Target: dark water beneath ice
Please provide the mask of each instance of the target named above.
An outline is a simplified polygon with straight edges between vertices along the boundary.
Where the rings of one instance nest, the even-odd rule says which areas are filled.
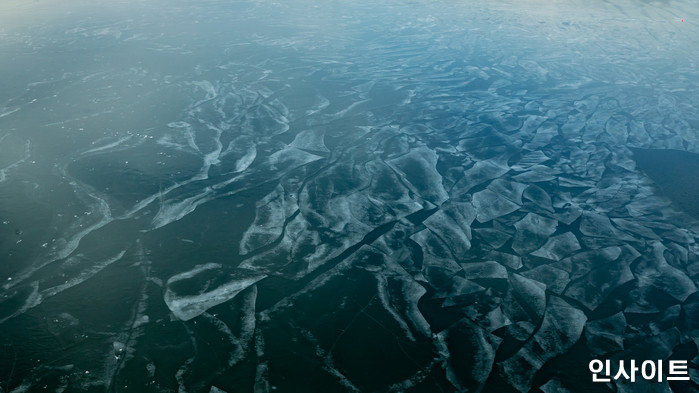
[[[634,149],[633,154],[640,167],[658,186],[662,193],[666,194],[676,205],[680,209],[699,219],[699,154],[676,150],[648,149]]]
[[[27,2],[10,0],[0,6],[0,392],[575,392],[696,391],[699,349],[699,256],[696,204],[699,103],[696,39],[699,9],[693,2],[436,2],[389,0],[370,3],[289,1],[128,1],[99,4],[79,0]],[[587,364],[592,358],[688,360],[692,381],[592,384]]]

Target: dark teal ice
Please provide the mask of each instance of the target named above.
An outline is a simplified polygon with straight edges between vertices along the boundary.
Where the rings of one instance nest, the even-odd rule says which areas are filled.
[[[4,1],[0,5],[0,393],[43,392],[287,392],[682,393],[699,391],[699,229],[695,173],[699,143],[699,5],[691,1],[546,1],[306,0]],[[691,381],[593,383],[587,364],[592,360],[687,360]]]

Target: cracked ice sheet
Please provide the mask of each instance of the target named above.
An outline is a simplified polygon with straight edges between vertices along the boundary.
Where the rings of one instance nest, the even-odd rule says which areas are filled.
[[[101,389],[105,370],[153,385],[128,385],[133,390],[175,391],[294,390],[299,374],[320,369],[311,387],[325,391],[459,391],[464,385],[526,377],[528,372],[498,377],[499,367],[514,355],[500,340],[531,350],[532,334],[555,338],[541,321],[543,283],[549,296],[564,293],[575,308],[596,308],[592,314],[616,315],[613,321],[589,322],[588,350],[608,343],[625,355],[638,346],[658,347],[669,357],[681,337],[695,336],[696,326],[681,321],[678,315],[690,315],[696,302],[696,229],[673,215],[673,209],[637,171],[625,146],[697,150],[695,88],[685,82],[698,76],[686,52],[697,29],[690,23],[672,23],[678,13],[698,14],[690,3],[632,5],[622,1],[612,5],[569,2],[541,8],[509,3],[470,4],[396,3],[309,8],[294,4],[178,5],[157,13],[151,4],[113,3],[127,23],[99,13],[84,19],[65,13],[67,27],[44,20],[33,25],[12,12],[0,12],[4,29],[24,29],[20,34],[4,33],[3,50],[11,54],[1,115],[3,130],[22,140],[0,147],[3,172],[0,250],[8,262],[0,266],[4,294],[23,301],[51,288],[62,289],[48,300],[5,322],[2,328],[21,358],[41,351],[43,364],[17,368],[6,389],[81,391]],[[254,261],[259,270],[274,274],[188,321],[169,320],[162,293],[177,293],[181,301],[212,294],[227,284],[205,274]],[[297,205],[284,203],[284,215],[258,221],[250,214],[278,183],[296,197],[328,197],[303,206],[276,250],[285,257],[277,259],[242,240],[248,227],[267,233],[262,243],[270,246]],[[378,347],[384,357],[416,361],[389,373],[376,372],[395,363],[387,360],[372,368],[352,355],[364,327],[378,344],[361,346],[370,359]],[[278,299],[299,295],[299,287],[307,288],[305,314],[285,309],[298,325],[275,330],[284,320],[270,310]],[[539,236],[529,249],[521,220],[529,214],[556,220],[561,235]],[[152,255],[155,275],[116,281],[116,274],[140,263],[129,247],[141,245]],[[95,331],[79,332],[85,314],[97,315],[93,301],[112,314],[134,309],[132,324],[91,318]],[[330,271],[318,268],[341,254],[345,268],[324,291],[307,283]],[[81,352],[90,347],[100,356],[51,365],[64,349],[50,350],[62,340]],[[228,348],[255,335],[254,351],[241,351],[245,367],[230,367]],[[540,388],[546,392],[577,386],[564,369]],[[143,279],[151,299],[144,315],[131,296]],[[341,348],[330,349],[321,333],[340,335],[332,326],[348,327]],[[70,62],[54,62],[61,45],[81,48]],[[459,215],[450,205],[455,201],[472,204],[477,218]],[[329,188],[311,186],[324,172],[340,179]],[[0,369],[11,369],[11,347],[1,346]],[[186,278],[179,275],[207,262],[219,265]],[[363,313],[343,314],[360,297],[368,307]],[[124,258],[91,276],[92,269],[116,255]],[[313,307],[319,302],[329,303],[325,328],[316,323],[326,315]],[[110,172],[103,170],[128,155],[129,166]],[[257,315],[270,317],[261,325],[239,322]],[[126,187],[97,187],[99,177]],[[50,308],[63,312],[74,304],[85,307],[52,317]],[[367,26],[382,39],[364,42]],[[438,297],[438,312],[426,307],[432,294]],[[171,32],[150,31],[150,26],[178,26]],[[102,245],[121,245],[98,259]],[[252,255],[236,255],[240,243],[247,244]],[[47,286],[42,271],[59,271]],[[141,347],[122,337],[132,330]],[[117,201],[137,206],[123,213]],[[423,346],[418,357],[410,335]],[[297,271],[283,263],[305,262]],[[133,156],[145,158],[146,165],[137,166]],[[537,389],[524,378],[523,390]],[[374,229],[398,219],[393,228]],[[120,348],[129,354],[115,363]],[[344,323],[356,314],[357,326]]]
[[[473,205],[477,213],[476,217],[479,222],[483,223],[508,214],[520,209],[520,205],[501,195],[491,190],[487,189],[473,195]]]
[[[484,182],[498,178],[507,173],[510,169],[504,161],[503,157],[499,157],[498,159],[493,159],[481,161],[477,161],[472,167],[464,171],[463,178],[455,185],[451,191],[452,195],[458,195],[466,192],[472,188]]]
[[[402,176],[409,185],[412,191],[426,200],[436,205],[440,205],[449,198],[442,182],[442,177],[437,171],[436,167],[438,156],[434,151],[422,146],[418,148],[413,149],[407,154],[401,157],[391,160],[390,163],[396,170],[402,173]]]
[[[556,231],[557,225],[557,221],[533,213],[529,213],[514,225],[517,230],[514,237],[512,248],[521,255],[523,255],[535,250],[547,241],[548,237]],[[556,238],[553,242],[559,241],[566,238]],[[551,248],[553,243],[548,243]],[[572,244],[569,248],[575,248]],[[567,242],[571,242],[569,238]]]
[[[263,274],[245,269],[226,269],[220,265],[212,263],[196,267],[190,271],[178,274],[169,278],[166,284],[167,288],[164,298],[166,304],[176,317],[184,321],[189,320],[203,313],[210,308],[228,301],[245,289],[267,276]]]
[[[448,248],[433,232],[426,229],[412,235],[411,239],[417,243],[421,247],[424,256],[423,265],[423,271],[428,281],[435,287],[439,287],[450,281],[452,276],[462,269],[454,260]]]
[[[581,247],[575,235],[570,232],[567,232],[560,235],[550,237],[544,245],[539,249],[530,253],[532,255],[557,261],[571,253],[580,249]]]
[[[256,213],[255,220],[252,224],[245,232],[241,240],[240,247],[241,253],[246,254],[256,249],[264,246],[272,242],[282,235],[284,221],[288,218],[297,206],[295,198],[287,193],[281,185],[278,185],[272,192],[256,203]]]
[[[576,342],[582,332],[587,319],[584,313],[557,297],[552,296],[549,300],[541,326],[527,343],[511,358],[501,363],[502,370],[505,374],[505,377],[511,385],[521,392],[527,392],[535,373],[548,360],[564,352]]]
[[[457,260],[463,259],[466,255],[467,251],[471,248],[471,230],[470,225],[475,218],[475,212],[470,204],[462,203],[452,203],[444,206],[439,211],[428,218],[424,223],[428,228],[445,242]]]

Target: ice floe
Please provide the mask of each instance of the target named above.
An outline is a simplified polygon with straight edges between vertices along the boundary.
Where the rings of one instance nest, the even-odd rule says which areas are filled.
[[[580,250],[581,247],[577,239],[573,233],[569,232],[566,232],[562,234],[550,237],[542,247],[535,251],[531,252],[532,255],[557,261],[570,254],[573,252]]]
[[[540,327],[527,343],[512,357],[499,364],[504,374],[504,378],[515,388],[521,392],[528,392],[535,373],[550,359],[565,352],[579,339],[587,319],[584,313],[557,297],[553,296],[549,298],[544,317]]]
[[[558,222],[554,220],[533,213],[529,213],[514,225],[517,230],[514,236],[512,247],[515,251],[521,255],[527,254],[542,246],[556,230]],[[552,248],[556,241],[566,241],[565,236],[559,240],[553,240],[545,250]]]
[[[234,298],[240,292],[267,276],[258,272],[240,268],[230,269],[225,269],[220,265],[211,263],[199,266],[190,271],[174,275],[167,280],[164,298],[166,304],[176,317],[185,321],[189,320],[201,314],[210,308]]]

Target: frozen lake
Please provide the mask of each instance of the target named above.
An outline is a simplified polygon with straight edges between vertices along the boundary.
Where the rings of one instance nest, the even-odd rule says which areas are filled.
[[[695,392],[699,387],[699,158],[699,5],[692,1],[461,1],[383,0],[375,2],[125,0],[109,2],[4,0],[0,6],[0,393],[21,392],[544,392]],[[591,359],[687,360],[691,380],[593,383],[588,367]]]

